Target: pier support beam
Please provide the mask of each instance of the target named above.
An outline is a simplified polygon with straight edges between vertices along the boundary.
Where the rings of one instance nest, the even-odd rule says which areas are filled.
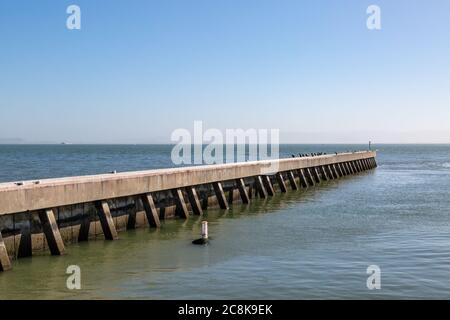
[[[369,170],[369,167],[367,165],[366,159],[362,159],[361,161],[362,167],[363,165],[364,170],[367,170],[365,171]]]
[[[308,188],[308,185],[307,180],[305,176],[304,169],[299,169],[298,172],[299,177],[301,185],[304,188]]]
[[[316,183],[320,183],[321,181],[319,173],[317,167],[315,167],[311,168],[311,169]]]
[[[249,195],[248,194],[247,189],[245,185],[244,179],[240,178],[241,179],[236,179],[236,183],[238,188],[241,199],[244,204],[248,204],[250,201]]]
[[[196,190],[194,186],[188,186],[190,187],[186,187],[186,189],[188,196],[189,202],[193,211],[194,215],[203,215],[203,211],[197,194]]]
[[[222,209],[229,209],[228,202],[224,193],[222,183],[220,182],[214,182],[213,185],[214,190],[220,207]]]
[[[268,194],[263,182],[263,178],[262,176],[258,176],[256,177],[255,178],[255,187],[256,191],[259,195],[260,198],[264,198],[264,199],[268,197]]]
[[[339,162],[338,164],[337,162],[336,166],[341,177],[345,176],[345,174]]]
[[[181,189],[172,189],[172,194],[175,200],[176,204],[176,214],[182,218],[187,219],[189,218],[189,214],[184,196],[184,195]]]
[[[329,165],[330,171],[331,171],[334,178],[334,179],[338,179],[339,177],[339,176],[335,168],[334,164],[330,164],[332,165]]]
[[[358,160],[359,163],[361,168],[362,168],[362,171],[366,171],[367,169],[363,160]]]
[[[326,181],[330,180],[329,179],[326,171],[324,167],[325,166],[321,166],[319,167],[322,175],[322,178]]]
[[[261,177],[263,178],[262,179],[263,183],[268,195],[270,196],[274,196],[275,194],[275,193],[270,177],[271,176],[265,175]]]
[[[345,165],[347,169],[347,170],[349,173],[349,175],[353,175],[354,173],[353,169],[352,168],[349,164],[350,163],[346,162]]]
[[[21,233],[19,246],[17,256],[17,258],[21,258],[28,257],[32,256],[32,247],[31,226],[31,217],[28,213],[28,220],[25,225],[21,228]]]
[[[365,159],[361,160],[361,161],[365,170],[369,170],[369,169],[366,159]]]
[[[153,197],[151,193],[147,193],[140,196],[145,212],[148,222],[149,226],[152,227],[156,228],[160,228],[161,225],[157,209],[156,208]]]
[[[117,232],[110,210],[108,203],[106,200],[102,200],[95,203],[97,211],[100,221],[104,236],[106,240],[117,240],[118,236]]]
[[[350,172],[349,172],[347,167],[346,167],[345,163],[340,163],[340,165],[344,172],[346,176],[350,175]]]
[[[293,171],[288,171],[288,177],[290,184],[292,190],[298,190],[298,185],[297,185]]]
[[[355,161],[358,168],[360,172],[363,172],[364,170],[359,160],[357,160]]]
[[[348,170],[352,175],[355,174],[355,173],[352,166],[351,167],[350,162],[346,162],[345,164]]]
[[[328,175],[332,180],[335,179],[335,178],[330,166],[328,165],[323,166],[325,167],[325,171],[326,170]]]
[[[39,217],[50,251],[52,255],[62,255],[65,253],[65,249],[63,241],[56,221],[54,213],[52,209],[47,209],[39,212]]]
[[[279,172],[276,174],[276,178],[281,191],[281,192],[286,193],[287,191],[286,185],[284,179],[284,178],[281,172]]]
[[[315,186],[314,178],[313,178],[310,168],[307,168],[305,169],[306,175],[307,180],[310,185],[311,186]]]
[[[340,175],[338,170],[336,164],[332,164],[332,168],[335,174],[336,178],[339,178],[343,175]]]
[[[5,244],[3,238],[1,234],[1,229],[0,232],[0,271],[7,271],[11,269],[12,267],[11,262],[9,258]]]

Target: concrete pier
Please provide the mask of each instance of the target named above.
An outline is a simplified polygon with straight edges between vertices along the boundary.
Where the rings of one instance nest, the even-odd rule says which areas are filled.
[[[176,218],[188,219],[192,215],[203,215],[205,209],[214,205],[227,210],[234,202],[248,203],[257,197],[265,199],[277,192],[288,192],[287,181],[292,191],[320,185],[324,181],[340,178],[376,168],[376,152],[368,151],[315,156],[306,156],[275,160],[270,160],[166,169],[41,180],[38,185],[33,181],[0,183],[0,271],[11,270],[11,260],[29,256],[39,252],[47,252],[53,255],[60,255],[68,252],[66,244],[98,238],[109,240],[118,239],[120,231],[146,226],[157,228],[161,227],[161,219]]]

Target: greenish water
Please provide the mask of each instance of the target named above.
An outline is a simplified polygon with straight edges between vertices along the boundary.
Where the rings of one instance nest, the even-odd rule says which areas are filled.
[[[41,256],[13,261],[13,271],[0,274],[0,299],[22,298],[93,299],[183,299],[230,298],[283,299],[319,298],[450,298],[450,146],[444,145],[426,146],[399,145],[395,146],[379,146],[378,169],[324,184],[306,191],[291,191],[265,201],[257,199],[249,205],[233,205],[230,211],[208,210],[205,219],[209,220],[210,246],[192,246],[191,241],[200,235],[200,220],[194,217],[187,221],[177,220],[166,220],[161,230],[142,229],[120,233],[120,240],[114,242],[94,241],[68,246],[68,255],[61,257]],[[80,266],[82,290],[70,290],[66,288],[66,267],[73,264]],[[378,265],[381,269],[381,290],[368,290],[366,286],[368,265]],[[302,152],[332,150],[337,146],[286,146],[281,150],[287,155],[295,150]],[[341,146],[342,150],[358,146]],[[9,175],[3,167],[2,176]]]

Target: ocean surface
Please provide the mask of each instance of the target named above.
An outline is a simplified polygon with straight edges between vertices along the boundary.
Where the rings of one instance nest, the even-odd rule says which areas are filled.
[[[141,229],[120,233],[120,240],[112,242],[98,240],[67,246],[67,255],[61,257],[39,256],[13,261],[13,271],[0,274],[0,299],[22,298],[29,299],[249,299],[320,299],[450,298],[450,145],[373,145],[378,151],[378,168],[361,174],[323,183],[314,188],[280,194],[268,200],[255,200],[249,205],[234,204],[229,211],[207,210],[205,218],[209,221],[210,245],[203,247],[190,244],[200,234],[201,220],[195,217],[188,220],[166,220],[160,230]],[[123,171],[172,167],[170,158],[171,146],[117,145],[0,145],[0,182]],[[292,153],[327,152],[366,149],[363,145],[281,145],[281,157],[289,157]],[[81,290],[68,290],[66,269],[70,264],[81,267]],[[381,271],[381,289],[369,290],[366,284],[369,265],[377,265]]]

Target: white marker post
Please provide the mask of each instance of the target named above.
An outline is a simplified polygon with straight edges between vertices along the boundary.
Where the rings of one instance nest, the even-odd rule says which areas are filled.
[[[207,240],[208,238],[208,222],[206,221],[202,221],[202,228],[201,235],[203,240]]]
[[[208,243],[209,242],[208,237],[208,222],[206,221],[202,221],[201,234],[201,238],[199,239],[193,240],[192,243],[196,245],[204,245]]]

